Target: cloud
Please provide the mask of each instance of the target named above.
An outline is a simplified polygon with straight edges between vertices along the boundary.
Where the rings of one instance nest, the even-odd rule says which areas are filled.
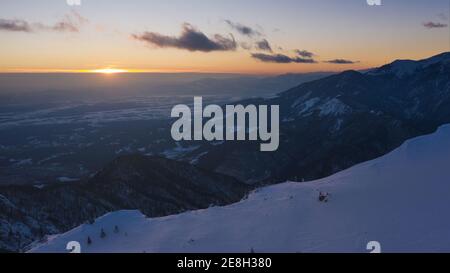
[[[269,42],[265,39],[261,39],[263,40],[256,42],[256,48],[260,50],[272,52],[272,49]]]
[[[252,45],[248,43],[244,42],[241,42],[240,44],[241,48],[245,49],[246,50],[250,50],[252,49]]]
[[[30,32],[32,31],[31,27],[29,23],[23,20],[13,19],[15,20],[1,19],[0,17],[0,30],[4,31],[19,32]]]
[[[53,25],[48,25],[41,23],[30,23],[24,20],[14,19],[15,20],[0,19],[0,30],[6,31],[17,32],[29,32],[27,33],[42,31],[68,32],[79,32],[81,26],[89,21],[73,10],[64,16],[64,18]]]
[[[444,28],[448,26],[449,25],[438,22],[435,22],[429,21],[424,23],[423,22],[423,26],[429,29],[440,28]]]
[[[304,50],[297,50],[299,49],[295,50],[296,54],[297,54],[302,57],[307,58],[312,58],[315,54],[311,52]]]
[[[79,32],[79,28],[75,25],[68,22],[59,22],[50,28],[52,29],[50,30],[61,32]]]
[[[289,63],[316,63],[315,59],[310,58],[292,57],[282,54],[271,54],[255,53],[251,54],[252,58],[253,58],[263,62],[274,63],[286,64]]]
[[[68,14],[66,14],[64,18],[59,22],[58,22],[50,28],[54,31],[65,32],[79,32],[81,26],[84,24],[88,23],[88,20],[80,15],[80,14],[73,10]]]
[[[41,23],[40,28],[44,30],[48,30],[58,32],[79,32],[81,27],[83,24],[88,23],[88,20],[80,15],[80,14],[73,10],[68,14],[66,14],[62,20],[51,26],[42,25]]]
[[[239,23],[233,22],[229,20],[225,20],[225,21],[231,28],[235,30],[239,33],[246,36],[250,37],[261,36],[261,33],[258,31],[252,28]]]
[[[353,64],[358,63],[358,61],[354,61],[343,59],[332,59],[334,60],[325,61],[325,63],[336,64]]]
[[[184,23],[181,35],[178,37],[164,35],[153,32],[145,32],[139,35],[131,35],[134,39],[148,43],[158,47],[165,48],[169,47],[194,51],[210,52],[213,51],[231,51],[236,50],[237,44],[233,36],[229,38],[216,34],[213,39],[208,38],[205,34],[199,31],[188,23]]]

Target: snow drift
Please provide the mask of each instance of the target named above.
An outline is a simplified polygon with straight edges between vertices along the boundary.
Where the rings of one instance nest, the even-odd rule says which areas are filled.
[[[110,213],[98,219],[92,224],[85,224],[63,234],[51,237],[45,242],[36,245],[30,252],[67,252],[66,245],[69,241],[80,241],[82,252],[248,252],[252,250],[256,252],[368,252],[366,248],[368,241],[379,241],[382,252],[450,252],[450,219],[447,212],[450,207],[450,125],[445,125],[434,134],[409,140],[396,150],[382,157],[353,167],[324,179],[306,183],[289,182],[260,189],[250,194],[248,198],[238,203],[223,207],[216,207],[159,218],[148,219],[138,211],[121,211]],[[320,192],[330,194],[323,202],[319,201]],[[103,228],[106,236],[100,236]],[[86,243],[89,236],[91,243]]]

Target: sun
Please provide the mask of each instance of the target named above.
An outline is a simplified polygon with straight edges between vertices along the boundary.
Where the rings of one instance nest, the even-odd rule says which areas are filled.
[[[128,72],[127,70],[123,69],[107,68],[103,68],[101,69],[97,69],[90,71],[93,73],[111,74],[121,73],[125,73]]]

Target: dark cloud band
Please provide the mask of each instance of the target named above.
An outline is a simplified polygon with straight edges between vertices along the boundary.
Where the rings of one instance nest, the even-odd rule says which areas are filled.
[[[27,22],[23,20],[14,20],[0,19],[0,30],[6,31],[19,32],[30,32],[32,31],[31,27],[28,22]]]
[[[225,20],[225,21],[231,28],[235,30],[239,33],[246,36],[251,37],[257,36],[261,36],[261,33],[258,31],[252,28],[239,23],[233,22],[229,20]]]
[[[298,50],[298,49],[294,51],[300,56],[306,58],[312,58],[315,54],[306,50]]]
[[[262,39],[261,41],[256,42],[256,48],[259,50],[272,52],[272,49],[270,44],[266,39]]]
[[[213,39],[208,38],[205,34],[199,31],[189,24],[183,24],[183,29],[181,35],[178,37],[164,35],[154,32],[145,32],[139,35],[133,35],[131,36],[137,40],[142,41],[158,47],[164,48],[169,47],[194,51],[210,52],[213,51],[231,51],[236,50],[237,44],[233,36],[229,38],[216,34]]]
[[[427,22],[423,23],[423,26],[429,29],[440,28],[445,28],[449,25],[441,23],[429,21],[430,22]]]
[[[332,59],[334,60],[325,61],[326,63],[335,64],[354,64],[359,62],[357,61],[355,61],[343,59]]]
[[[263,62],[272,63],[278,63],[282,64],[293,63],[306,63],[311,64],[316,62],[314,59],[310,58],[292,57],[282,54],[269,54],[257,53],[253,53],[251,56],[255,59],[256,59]]]
[[[24,20],[14,19],[15,20],[0,19],[0,31],[19,32],[31,32],[44,31],[67,32],[79,32],[80,26],[89,21],[83,17],[75,11],[71,11],[71,13],[67,14],[62,20],[58,22],[53,25],[48,25],[41,23],[30,23]]]

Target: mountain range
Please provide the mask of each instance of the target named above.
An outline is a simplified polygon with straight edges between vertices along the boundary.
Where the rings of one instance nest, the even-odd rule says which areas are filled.
[[[260,186],[288,181],[308,181],[326,177],[355,165],[381,156],[395,149],[408,139],[433,132],[441,125],[450,122],[450,53],[444,53],[428,59],[419,61],[398,61],[366,72],[348,71],[305,83],[270,98],[250,99],[238,102],[242,104],[280,104],[280,147],[276,152],[268,153],[260,152],[258,143],[244,142],[202,143],[200,147],[183,153],[179,161],[159,157],[136,155],[123,156],[114,160],[90,178],[83,181],[43,185],[10,185],[0,186],[0,251],[23,251],[32,243],[50,234],[62,233],[84,223],[93,223],[94,219],[109,212],[121,210],[138,210],[149,217],[166,216],[186,211],[224,205],[239,201],[252,190]]]
[[[195,158],[199,166],[232,176],[249,184],[272,184],[288,180],[307,181],[325,177],[354,165],[383,155],[397,147],[406,140],[416,136],[431,133],[440,125],[450,122],[450,53],[444,53],[421,61],[400,60],[363,73],[356,71],[347,71],[321,79],[305,83],[281,93],[277,97],[265,99],[253,99],[237,102],[244,105],[253,104],[280,105],[280,148],[274,153],[260,153],[257,144],[250,142],[225,142],[219,145],[207,144],[185,156],[186,161]]]

